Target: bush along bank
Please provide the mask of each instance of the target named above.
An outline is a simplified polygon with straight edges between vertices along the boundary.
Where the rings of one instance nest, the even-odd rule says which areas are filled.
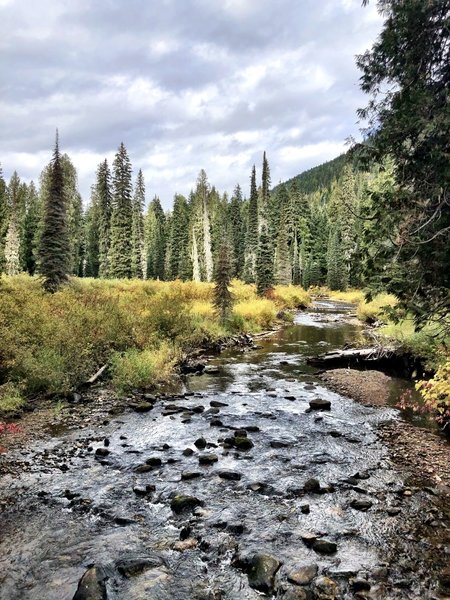
[[[42,290],[40,279],[24,275],[0,279],[0,327],[2,342],[0,350],[0,415],[7,416],[19,413],[30,400],[44,396],[67,397],[103,365],[107,365],[113,387],[121,394],[136,388],[156,388],[174,376],[179,365],[196,349],[219,344],[223,340],[243,334],[256,333],[274,326],[278,321],[277,315],[288,309],[306,307],[310,302],[309,294],[297,286],[275,286],[270,298],[259,298],[254,286],[233,280],[231,288],[234,304],[228,319],[222,324],[213,309],[213,284],[199,282],[75,279],[53,295]]]

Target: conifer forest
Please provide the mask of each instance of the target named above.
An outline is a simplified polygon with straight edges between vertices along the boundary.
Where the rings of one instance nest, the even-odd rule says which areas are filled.
[[[227,0],[214,7],[200,0],[95,4],[90,1],[71,7],[47,0],[37,9],[27,0],[0,0],[0,25],[5,51],[3,139],[0,143],[0,600],[448,600],[450,593],[450,9],[448,0],[325,0],[318,2]]]

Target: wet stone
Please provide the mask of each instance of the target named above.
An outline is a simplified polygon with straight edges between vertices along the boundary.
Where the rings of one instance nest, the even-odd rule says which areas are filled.
[[[247,430],[245,429],[238,429],[234,431],[234,437],[242,437],[246,438],[247,436]]]
[[[199,457],[199,464],[202,465],[207,465],[205,466],[211,465],[216,462],[218,461],[218,456],[214,454],[205,454],[200,456]]]
[[[145,497],[149,495],[155,491],[155,487],[156,486],[148,484],[150,485],[137,485],[133,487],[133,492],[138,496]]]
[[[107,448],[101,447],[103,448],[97,448],[95,452],[96,457],[97,456],[104,457],[109,455],[110,453],[110,452]]]
[[[116,567],[119,573],[123,576],[129,578],[136,576],[149,569],[158,567],[163,565],[164,563],[162,559],[156,555],[152,556],[140,556],[128,557],[120,559],[116,562]]]
[[[153,408],[153,404],[149,402],[143,402],[137,403],[133,402],[129,404],[129,407],[136,412],[141,413],[149,412]]]
[[[317,564],[311,564],[299,568],[294,570],[289,573],[287,577],[289,582],[299,585],[308,585],[316,577],[318,570]]]
[[[282,563],[275,558],[267,554],[257,553],[252,556],[248,561],[248,579],[250,587],[254,589],[267,594],[271,594],[274,592],[275,576]]]
[[[199,506],[203,506],[205,502],[193,496],[183,495],[175,495],[171,501],[171,508],[174,513],[179,514],[183,512],[188,511],[192,512],[193,509]]]
[[[218,472],[219,477],[222,479],[233,481],[237,481],[241,479],[241,473],[233,471],[224,470]]]
[[[254,447],[253,443],[249,438],[245,437],[234,437],[231,441],[231,445],[235,447],[238,450],[246,451],[249,450]]]
[[[353,509],[365,512],[366,511],[370,508],[371,508],[373,504],[370,500],[364,499],[355,499],[350,502],[350,505]]]
[[[304,491],[308,493],[320,493],[321,489],[321,487],[320,483],[317,479],[313,478],[309,478],[305,483],[303,487]]]
[[[356,578],[352,580],[351,580],[350,584],[353,591],[357,592],[360,591],[370,591],[371,587],[371,585],[367,580],[360,578]]]
[[[304,543],[308,547],[312,546],[317,539],[318,537],[317,535],[311,532],[302,532],[301,534],[300,532],[300,537]]]
[[[314,582],[314,586],[315,598],[322,600],[334,600],[337,596],[338,587],[335,581],[326,576],[322,576],[317,578]]]
[[[310,505],[308,504],[303,504],[300,506],[300,510],[302,514],[309,514],[310,512]]]
[[[388,507],[386,511],[389,516],[395,516],[399,514],[400,514],[401,510],[400,508],[396,507]]]
[[[142,465],[138,465],[134,470],[135,473],[145,473],[149,472],[153,470],[153,468],[151,465],[145,464],[140,464]]]
[[[205,439],[203,438],[198,438],[194,443],[194,444],[198,449],[202,449],[206,448],[207,443]]]
[[[313,550],[321,554],[327,554],[325,555],[334,554],[337,550],[337,544],[331,541],[323,539],[318,539],[312,544]]]
[[[289,588],[284,592],[282,596],[283,600],[308,600],[312,597],[302,588]]]
[[[210,426],[213,427],[221,427],[223,426],[223,422],[219,419],[212,419],[210,423]]]
[[[149,457],[145,462],[146,464],[151,466],[154,467],[160,467],[162,464],[162,460],[158,457]]]
[[[192,456],[194,454],[194,450],[190,449],[192,448],[187,448],[181,453],[185,456]]]
[[[181,480],[186,481],[201,477],[202,474],[200,472],[194,471],[186,471],[181,474]]]
[[[314,399],[309,402],[310,409],[313,410],[330,410],[331,408],[331,402],[327,400],[321,399]]]
[[[203,412],[204,412],[205,408],[203,405],[198,405],[191,408],[191,409],[193,413],[199,414]]]
[[[84,574],[79,582],[75,595],[73,596],[73,600],[107,600],[107,596],[105,583],[106,577],[102,569],[92,565]]]
[[[269,444],[273,448],[277,449],[284,448],[288,447],[292,445],[292,442],[287,440],[279,439],[275,439],[277,440],[271,440]]]
[[[229,404],[219,401],[212,400],[211,402],[210,400],[210,406],[216,408],[227,407],[228,405]]]
[[[173,550],[180,552],[185,552],[184,551],[196,548],[198,544],[198,540],[194,538],[191,537],[184,540],[180,540],[176,542],[173,546]]]

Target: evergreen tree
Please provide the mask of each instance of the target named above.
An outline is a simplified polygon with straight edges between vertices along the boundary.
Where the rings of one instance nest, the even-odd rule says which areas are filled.
[[[2,169],[0,163],[0,275],[4,268],[4,253],[5,239],[8,227],[9,217],[9,208],[7,194],[7,188],[6,183],[4,179]]]
[[[345,290],[347,286],[347,272],[345,266],[341,243],[339,227],[334,227],[330,230],[327,254],[327,286],[332,290]]]
[[[300,256],[298,244],[297,236],[296,234],[294,238],[293,249],[293,257],[292,280],[293,285],[301,285],[301,277],[300,260]]]
[[[253,166],[251,175],[250,196],[248,208],[247,228],[246,232],[245,245],[244,280],[248,283],[254,283],[256,280],[256,257],[258,245],[258,194],[256,184],[256,171],[255,166]]]
[[[123,143],[121,143],[115,157],[113,164],[113,184],[111,226],[111,231],[109,255],[109,275],[114,278],[130,278],[132,274],[132,247],[131,243],[132,235],[132,169],[130,160],[126,149]]]
[[[99,203],[97,193],[97,188],[93,184],[91,191],[91,202],[86,212],[85,223],[85,248],[84,277],[99,277],[100,257],[100,218]]]
[[[170,229],[168,244],[168,278],[172,280],[179,278],[184,280],[192,278],[192,268],[189,255],[189,211],[186,199],[182,196],[177,194],[174,200],[173,210],[171,218]]]
[[[50,187],[44,208],[42,234],[40,238],[39,257],[40,271],[44,278],[44,287],[47,291],[54,292],[67,281],[70,268],[70,250],[67,224],[66,205],[64,197],[64,187],[63,174],[57,133],[51,168],[51,174]]]
[[[143,214],[145,203],[145,184],[142,170],[139,170],[136,182],[132,210],[132,250],[131,273],[133,277],[142,279],[147,277],[147,271],[146,258],[144,255],[144,227]]]
[[[145,219],[144,226],[145,252],[147,259],[147,274],[148,278],[164,280],[165,276],[166,248],[166,217],[162,208],[159,198],[155,197],[150,203],[148,209]]]
[[[211,190],[205,171],[202,169],[199,174],[197,181],[195,192],[191,195],[190,210],[191,261],[194,279],[200,280],[211,281],[213,276],[213,255],[211,231],[211,218],[213,198],[218,195]]]
[[[5,247],[4,251],[5,261],[5,270],[8,275],[17,275],[21,270],[21,252],[22,230],[22,219],[21,192],[22,192],[20,179],[16,171],[12,175],[8,188],[8,192],[10,209],[10,216],[5,241]]]
[[[292,283],[292,271],[290,255],[289,238],[289,198],[282,208],[282,212],[275,252],[275,280],[277,284],[288,285]]]
[[[228,208],[228,218],[230,223],[232,243],[233,265],[233,276],[237,278],[241,277],[244,263],[245,247],[245,232],[243,216],[243,201],[241,189],[238,183],[236,186]]]
[[[266,226],[263,226],[259,240],[256,264],[256,286],[258,295],[265,295],[273,288],[273,259],[272,246],[268,235]]]
[[[24,231],[24,266],[27,272],[31,275],[35,274],[37,263],[37,254],[36,239],[42,212],[40,204],[40,199],[33,180],[28,187],[27,207],[26,211]]]
[[[261,195],[260,194],[261,200],[259,204],[259,222],[258,229],[260,232],[263,226],[269,227],[269,222],[268,224],[269,216],[270,188],[271,181],[270,176],[270,170],[265,150],[263,154],[262,176]]]
[[[228,317],[232,306],[232,295],[229,287],[230,285],[232,274],[232,263],[230,253],[230,248],[226,242],[220,246],[218,254],[218,260],[215,272],[214,282],[215,281],[213,296],[213,304],[222,323],[224,323]]]
[[[99,276],[105,278],[110,276],[109,258],[111,231],[112,198],[111,179],[111,175],[106,158],[98,167],[96,177],[96,186],[95,195],[98,206],[99,238]]]

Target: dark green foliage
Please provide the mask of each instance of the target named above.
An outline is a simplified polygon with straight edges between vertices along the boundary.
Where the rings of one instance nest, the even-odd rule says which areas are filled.
[[[26,209],[26,213],[24,225],[24,236],[23,241],[24,247],[23,251],[24,259],[24,269],[31,275],[35,274],[37,263],[37,251],[36,242],[40,219],[41,219],[41,209],[39,196],[32,180],[28,188],[27,202]]]
[[[252,283],[256,281],[256,253],[258,245],[258,193],[256,185],[256,169],[253,165],[251,177],[250,194],[248,209],[247,224],[245,242],[245,257],[243,277],[247,283]]]
[[[96,188],[96,186],[93,186],[91,196],[91,202],[85,217],[85,258],[84,275],[87,277],[99,277],[100,259],[100,215],[98,198]]]
[[[340,232],[338,227],[334,227],[330,230],[327,254],[327,286],[332,290],[345,290],[347,286],[347,273],[344,261]]]
[[[148,209],[147,214],[145,218],[144,229],[145,248],[147,261],[147,277],[162,280],[165,278],[166,239],[166,217],[162,208],[159,198],[155,197],[150,203]]]
[[[237,185],[233,193],[228,209],[228,217],[231,231],[233,254],[233,276],[239,278],[241,277],[244,264],[245,246],[245,231],[243,211],[243,201],[241,189],[239,185]]]
[[[40,272],[44,279],[44,287],[47,291],[54,292],[67,281],[70,270],[70,250],[65,200],[64,195],[64,183],[62,166],[57,134],[51,167],[49,191],[45,201],[44,210],[42,234],[40,238],[39,257]]]
[[[168,244],[168,279],[172,280],[179,278],[183,280],[192,278],[192,264],[190,260],[188,248],[189,240],[189,211],[187,202],[185,197],[177,194],[174,199],[173,209],[170,226],[170,230]]]
[[[96,176],[95,193],[98,205],[99,239],[99,277],[108,277],[110,272],[109,265],[109,255],[111,231],[112,198],[111,179],[111,175],[106,158],[98,167]]]
[[[290,226],[290,200],[284,185],[280,189],[285,191],[280,193],[281,199],[281,217],[278,229],[278,235],[276,240],[275,261],[275,281],[277,284],[288,285],[292,283],[292,262],[290,248],[291,235]]]
[[[272,245],[267,230],[266,226],[263,226],[259,240],[256,262],[256,286],[258,295],[266,295],[273,287],[274,282],[273,265],[273,256]]]
[[[144,227],[143,214],[145,203],[145,184],[142,170],[139,170],[136,182],[132,208],[132,224],[131,257],[131,277],[143,279],[146,274],[146,259],[144,262]]]
[[[372,97],[367,108],[360,111],[360,116],[367,121],[371,138],[360,150],[359,157],[379,160],[390,155],[396,162],[395,176],[397,187],[393,194],[377,194],[372,203],[371,218],[378,224],[372,230],[378,237],[376,260],[373,264],[375,273],[367,273],[376,289],[381,286],[397,295],[401,300],[401,308],[411,311],[419,322],[425,321],[433,313],[445,317],[449,310],[450,265],[450,116],[448,94],[450,83],[450,7],[448,2],[415,0],[404,2],[397,0],[379,0],[378,7],[385,17],[382,33],[371,49],[357,59],[357,64],[362,71],[361,88]],[[383,270],[379,270],[378,264],[384,264]],[[397,225],[392,230],[392,219]]]
[[[320,189],[324,189],[329,188],[334,180],[339,177],[345,164],[349,159],[348,154],[342,154],[336,158],[321,165],[312,168],[291,179],[290,179],[283,183],[289,187],[295,180],[297,184],[299,192],[306,194],[310,194]],[[278,186],[276,186],[273,191],[276,192]]]
[[[113,162],[113,184],[111,226],[111,231],[109,255],[109,275],[114,278],[130,278],[132,274],[132,185],[131,177],[132,167],[125,147],[122,142]]]
[[[225,242],[219,248],[217,265],[215,271],[214,281],[213,304],[222,323],[224,323],[230,314],[233,300],[232,295],[229,288],[232,276],[232,271],[233,267],[231,259],[231,253],[229,245]]]
[[[8,226],[9,214],[9,208],[8,203],[6,183],[4,179],[2,169],[0,163],[0,274],[3,270],[4,266],[4,253],[5,239],[7,231]]]

